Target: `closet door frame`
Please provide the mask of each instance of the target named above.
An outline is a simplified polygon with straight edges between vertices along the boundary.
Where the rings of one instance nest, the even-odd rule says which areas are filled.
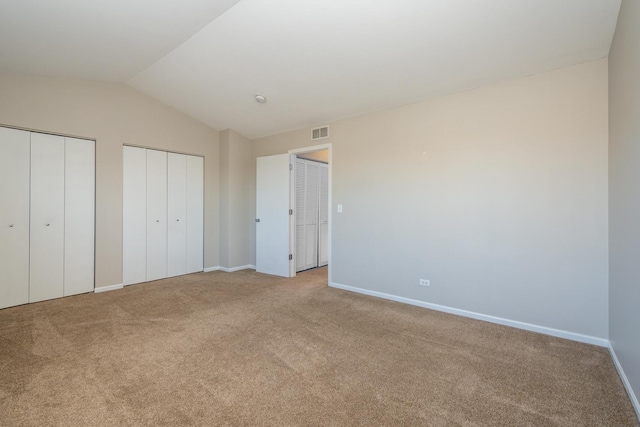
[[[294,216],[291,226],[291,243],[295,259],[294,268],[296,273],[309,269],[317,267],[323,267],[329,265],[331,241],[331,144],[323,144],[325,145],[292,150],[288,150],[292,158],[292,163],[294,170],[294,175],[291,187],[291,205],[295,207]],[[306,183],[308,175],[307,170],[309,164],[317,167],[316,180],[316,198],[315,203],[316,207],[315,224],[315,263],[306,263],[298,271],[299,255],[299,247],[301,243],[306,246],[307,236],[300,238],[299,228],[301,227],[298,222],[300,203],[297,190],[299,177],[298,168],[298,162],[305,165],[304,179]],[[326,184],[327,182],[326,197],[327,221],[325,225],[327,230],[326,249],[327,254],[326,259],[321,259],[321,236],[323,224],[320,223],[321,216],[319,211],[322,207],[322,194],[323,170],[326,171]],[[309,153],[323,150],[328,150],[329,154],[329,164],[319,160],[312,160],[297,156],[298,154]],[[308,226],[306,223],[302,225],[303,231],[306,235]],[[303,204],[306,211],[306,199]],[[307,187],[305,184],[305,200]],[[306,254],[306,247],[303,252]]]

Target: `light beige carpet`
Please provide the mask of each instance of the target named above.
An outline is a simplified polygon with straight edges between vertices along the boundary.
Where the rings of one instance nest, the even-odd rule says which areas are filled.
[[[181,425],[290,426],[638,426],[637,419],[609,355],[605,349],[333,289],[326,287],[326,269],[318,269],[285,280],[248,271],[203,273],[133,286],[113,292],[84,295],[0,310],[0,426]]]

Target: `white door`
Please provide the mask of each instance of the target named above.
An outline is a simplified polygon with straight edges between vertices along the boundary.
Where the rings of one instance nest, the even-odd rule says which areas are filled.
[[[64,230],[64,296],[94,291],[94,265],[95,169],[95,145],[94,141],[70,138],[65,138],[65,180],[64,213],[65,217]]]
[[[263,273],[286,277],[290,277],[294,275],[293,263],[290,259],[290,186],[291,181],[290,158],[289,154],[282,154],[257,158],[256,183],[256,271]]]
[[[167,277],[167,152],[152,150],[146,150],[147,156],[147,189],[146,193],[147,227],[146,245],[147,253],[147,269],[146,280],[151,281]]]
[[[295,258],[296,266],[296,271],[300,271],[316,267],[318,266],[318,230],[319,180],[320,176],[319,171],[320,163],[309,161],[301,159],[297,159],[295,168],[296,206],[295,212],[296,232],[296,254]]]
[[[318,266],[324,266],[328,264],[328,234],[329,236],[328,216],[329,212],[328,199],[329,190],[328,185],[328,165],[321,164],[319,167],[320,178],[319,176],[319,203],[318,222],[319,226],[318,257]]]
[[[321,163],[320,168],[319,210],[318,211],[318,266],[321,267],[329,263],[329,167]]]
[[[64,258],[64,182],[65,143],[64,137],[37,133],[31,133],[31,192],[30,196],[31,206],[30,231],[30,303],[63,296]]]
[[[187,204],[186,245],[187,249],[186,262],[186,272],[191,273],[203,271],[204,237],[204,228],[203,224],[204,218],[204,163],[202,157],[194,156],[186,156],[187,168],[187,183]]]
[[[187,156],[182,154],[168,153],[168,204],[167,209],[168,219],[167,226],[168,230],[167,243],[167,276],[170,277],[186,274],[187,239],[186,238],[187,216]]]
[[[128,285],[146,281],[146,228],[147,224],[146,205],[146,149],[124,146],[123,151],[123,284]]]
[[[30,132],[0,127],[0,198],[2,205],[0,212],[0,309],[29,302],[29,208],[30,156]]]

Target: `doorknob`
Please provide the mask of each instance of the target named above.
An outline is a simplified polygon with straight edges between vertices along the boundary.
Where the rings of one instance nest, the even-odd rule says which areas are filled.
[[[12,224],[10,224],[9,227],[12,228],[15,226]]]
[[[49,227],[50,225],[51,224],[47,223],[46,226]]]
[[[255,220],[256,223],[260,222],[260,218],[258,218],[256,219]]]

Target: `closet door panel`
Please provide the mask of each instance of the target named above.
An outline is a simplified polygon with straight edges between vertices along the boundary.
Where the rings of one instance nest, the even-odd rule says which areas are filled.
[[[0,127],[0,194],[2,205],[0,212],[0,308],[24,304],[29,301],[29,203],[30,161],[30,132],[5,128]]]
[[[187,240],[186,234],[187,224],[187,156],[182,154],[168,153],[168,163],[167,167],[168,173],[168,201],[167,210],[168,214],[167,269],[167,276],[169,277],[186,274]]]
[[[65,145],[63,137],[35,133],[31,133],[31,192],[30,196],[31,206],[30,231],[30,303],[63,296],[64,258],[64,178]]]
[[[306,181],[305,204],[305,268],[313,268],[318,266],[318,206],[319,172],[319,167],[317,163],[309,162],[306,165]]]
[[[318,263],[320,267],[328,264],[328,218],[329,210],[328,197],[329,193],[328,180],[328,165],[319,165],[319,210],[318,214],[319,218],[319,226]]]
[[[203,271],[204,239],[204,158],[196,156],[186,156],[187,168],[187,211],[186,246],[187,250],[186,261],[186,272],[190,273]]]
[[[147,275],[146,280],[151,281],[167,277],[167,152],[152,150],[147,150],[147,190],[146,194],[147,214]]]
[[[94,275],[95,187],[95,145],[94,141],[69,138],[65,138],[65,189],[64,268],[64,296],[94,291]]]
[[[305,204],[306,172],[306,164],[300,160],[296,160],[295,167],[295,253],[295,258],[296,272],[300,271],[305,269]]]
[[[128,285],[146,281],[146,266],[147,260],[146,249],[147,239],[146,182],[147,178],[146,167],[146,149],[124,146],[123,151],[123,284]]]

